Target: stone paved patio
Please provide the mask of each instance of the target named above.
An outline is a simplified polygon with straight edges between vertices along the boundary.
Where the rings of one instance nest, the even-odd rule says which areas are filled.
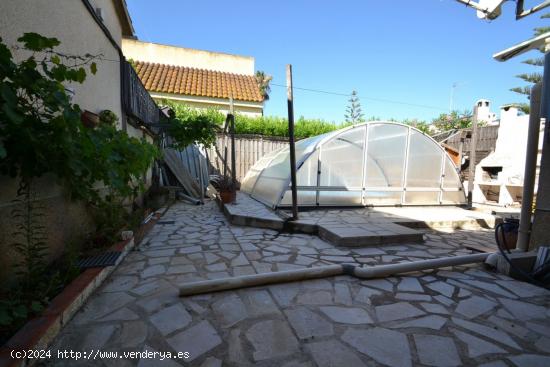
[[[440,230],[493,228],[496,220],[495,216],[479,211],[474,211],[452,206],[422,207],[397,207],[357,208],[325,208],[321,210],[306,210],[301,212],[299,220],[284,223],[291,214],[283,210],[274,211],[245,193],[238,192],[236,201],[224,206],[224,211],[232,224],[279,230],[290,229],[296,233],[318,234],[319,237],[335,245],[350,247],[361,247],[381,245],[391,243],[401,243],[422,242],[423,238],[421,229],[428,228]]]
[[[485,270],[481,265],[449,268],[384,279],[364,281],[346,276],[179,298],[177,286],[186,282],[339,263],[381,264],[471,253],[462,246],[469,243],[482,244],[493,241],[492,230],[443,232],[428,231],[422,244],[415,243],[363,248],[338,248],[312,235],[280,233],[273,230],[230,225],[214,202],[199,207],[180,203],[173,206],[143,241],[139,249],[129,254],[121,265],[60,334],[50,349],[122,351],[186,351],[191,354],[188,360],[143,360],[50,361],[47,365],[162,366],[327,366],[457,366],[461,365],[508,366],[550,366],[550,292]]]

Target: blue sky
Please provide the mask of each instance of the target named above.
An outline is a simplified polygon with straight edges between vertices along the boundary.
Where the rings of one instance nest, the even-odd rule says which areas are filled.
[[[260,1],[184,0],[126,0],[139,40],[251,56],[256,58],[256,69],[272,75],[274,84],[285,85],[285,64],[292,63],[295,86],[347,94],[356,89],[366,116],[401,119],[412,118],[427,120],[448,111],[451,87],[454,82],[458,83],[454,96],[454,110],[470,109],[478,97],[492,100],[494,112],[502,104],[527,100],[508,89],[524,83],[513,75],[538,69],[520,63],[525,57],[503,63],[492,60],[492,54],[531,37],[533,27],[550,24],[537,15],[518,21],[514,19],[515,2],[506,2],[501,17],[491,22],[479,20],[474,11],[453,0],[294,0]],[[345,111],[348,97],[295,90],[295,115],[341,122]],[[286,88],[274,85],[265,109],[265,115],[286,116]],[[537,57],[536,51],[526,57]],[[409,106],[403,102],[427,107]],[[383,102],[387,100],[403,103]]]

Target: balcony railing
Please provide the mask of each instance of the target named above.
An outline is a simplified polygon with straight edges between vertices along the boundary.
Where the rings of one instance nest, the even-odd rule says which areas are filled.
[[[160,112],[158,107],[142,83],[134,69],[127,61],[122,61],[122,71],[123,109],[126,114],[138,120],[147,127],[153,124],[158,124],[160,116]]]

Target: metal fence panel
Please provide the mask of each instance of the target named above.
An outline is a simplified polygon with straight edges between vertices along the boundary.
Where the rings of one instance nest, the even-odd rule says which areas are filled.
[[[277,138],[254,135],[235,135],[236,157],[236,179],[240,183],[248,171],[264,154],[288,145],[288,141],[284,138]],[[215,146],[207,149],[209,161],[209,174],[224,174],[224,163],[225,151],[224,147],[227,146],[227,175],[231,175],[231,157],[230,138],[220,134],[217,138]]]

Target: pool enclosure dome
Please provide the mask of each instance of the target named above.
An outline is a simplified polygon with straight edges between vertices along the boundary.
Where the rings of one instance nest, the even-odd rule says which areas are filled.
[[[454,164],[441,145],[427,135],[412,127],[399,123],[379,121],[374,121],[347,127],[343,129],[298,141],[295,146],[296,152],[298,206],[377,206],[400,205],[450,205],[465,204],[466,200],[463,187]],[[241,185],[241,190],[248,193],[255,199],[273,208],[291,206],[289,148],[285,147],[266,154],[249,170]]]

